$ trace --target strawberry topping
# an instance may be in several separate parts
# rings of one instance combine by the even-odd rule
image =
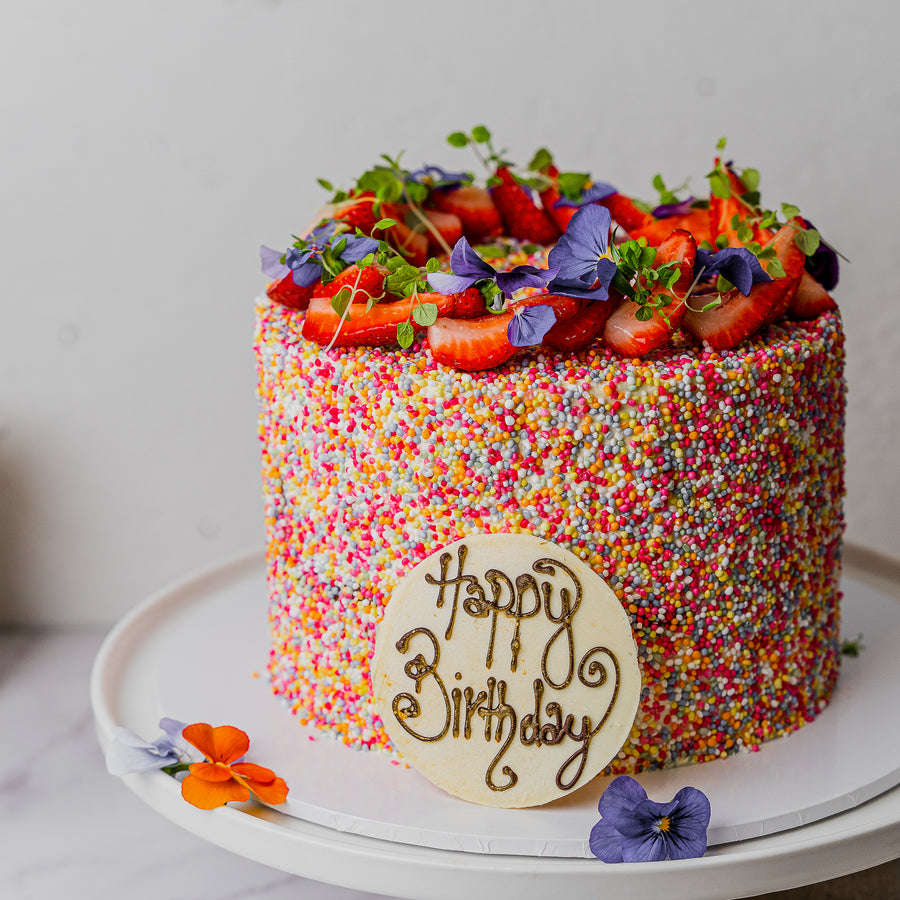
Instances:
[[[300,310],[306,309],[315,290],[319,285],[319,281],[308,287],[297,286],[293,280],[293,272],[289,273],[279,280],[271,282],[266,289],[267,296],[273,300],[289,308]]]
[[[491,189],[491,195],[499,211],[507,232],[511,236],[521,241],[529,241],[539,244],[553,244],[560,235],[560,230],[544,211],[536,206],[528,193],[515,179],[507,167],[500,166],[495,173],[502,183]]]

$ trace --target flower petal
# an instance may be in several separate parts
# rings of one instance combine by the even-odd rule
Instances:
[[[602,819],[592,827],[589,839],[589,847],[594,855],[606,863],[619,863],[624,861],[622,850],[622,836],[606,820]]]
[[[497,286],[506,294],[510,294],[524,287],[530,287],[545,288],[550,281],[558,274],[558,268],[546,269],[541,269],[528,265],[520,265],[515,267],[509,272],[497,272],[496,277]]]
[[[764,271],[757,257],[749,249],[728,247],[713,253],[698,248],[694,268],[702,267],[704,281],[713,274],[720,274],[748,297],[752,285],[773,280]]]
[[[693,195],[678,203],[662,204],[654,208],[650,213],[656,218],[667,218],[679,215],[686,215],[692,210],[692,204],[696,199]]]
[[[191,764],[189,768],[191,774],[195,777],[207,782],[224,782],[234,777],[230,767],[214,762],[201,762]]]
[[[828,291],[832,290],[837,284],[839,279],[839,262],[837,254],[831,247],[820,241],[818,247],[811,256],[806,257],[805,268],[813,277],[819,283]],[[809,220],[803,219],[805,225],[808,229],[815,228]]]
[[[272,279],[281,279],[288,273],[289,267],[281,262],[281,258],[284,254],[265,245],[260,245],[260,251],[261,271]]]
[[[622,845],[623,857],[625,862],[642,862],[661,861],[666,859],[668,849],[662,833],[656,832],[647,834],[637,838],[624,838]]]
[[[619,828],[619,821],[624,820],[630,822],[632,818],[631,812],[636,805],[647,798],[646,790],[631,776],[622,775],[613,780],[602,794],[598,806],[601,816],[615,828]]]
[[[473,285],[476,281],[481,280],[482,276],[460,275],[446,273],[436,272],[428,274],[428,281],[430,286],[437,292],[446,295],[460,293]]]
[[[245,801],[249,799],[249,792],[248,788],[236,780],[231,778],[224,782],[212,782],[200,779],[190,774],[181,783],[182,796],[188,802],[201,809],[213,809],[232,801]]]
[[[270,769],[251,763],[237,763],[230,767],[233,772],[241,777],[265,784],[273,782],[276,778],[275,773]]]
[[[608,240],[611,221],[610,213],[605,207],[594,204],[590,204],[579,209],[572,218],[566,231],[547,256],[550,266],[559,266],[559,277],[566,280],[575,280],[594,273],[599,260],[608,252]]]
[[[347,243],[339,258],[343,261],[351,264],[366,256],[370,253],[375,253],[379,247],[379,241],[373,238],[355,235],[339,235],[334,241],[346,239]]]
[[[702,835],[705,843],[707,829],[710,819],[711,812],[710,803],[706,795],[698,789],[688,786],[680,790],[675,796],[673,802],[678,806],[672,817],[675,829],[679,835],[691,837],[698,837]]]
[[[590,300],[607,301],[609,296],[608,288],[601,283],[597,287],[592,287],[579,280],[567,280],[556,278],[548,285],[548,291],[554,294]]]
[[[213,762],[221,762],[227,765],[235,761],[245,754],[249,748],[249,739],[245,732],[231,726],[223,726],[213,727],[205,723],[195,723],[186,727],[183,732],[184,739],[201,751],[207,759]]]
[[[263,802],[272,805],[278,805],[285,802],[289,789],[283,779],[279,778],[275,778],[272,782],[266,783],[262,783],[247,779],[246,783],[249,789]]]
[[[591,203],[595,203],[617,192],[616,188],[608,183],[600,182],[596,182],[582,192],[582,196],[577,200],[571,200],[563,196],[553,204],[556,207],[580,207]]]
[[[493,278],[496,273],[495,269],[477,254],[464,236],[459,238],[451,253],[450,263],[452,272],[456,275],[475,276],[477,281],[483,278]]]
[[[148,742],[133,732],[122,727],[116,727],[113,732],[113,738],[106,750],[106,763],[109,773],[116,776],[162,768],[175,764],[179,761],[178,753],[165,737],[154,743]]]
[[[515,310],[507,330],[508,341],[514,346],[519,347],[532,346],[541,343],[545,334],[551,329],[556,322],[556,314],[554,309],[546,304],[537,304]]]

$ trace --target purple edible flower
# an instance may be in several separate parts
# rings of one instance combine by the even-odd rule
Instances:
[[[463,172],[449,172],[437,166],[428,165],[408,173],[407,179],[430,187],[451,188],[471,183],[473,179],[471,174]]]
[[[494,281],[505,296],[525,287],[534,287],[543,289],[558,274],[556,269],[542,270],[532,266],[524,265],[516,266],[509,272],[498,272],[471,247],[465,237],[461,237],[454,246],[450,259],[452,274],[437,272],[428,274],[428,282],[435,291],[447,295],[461,292],[481,281]]]
[[[118,776],[127,774],[163,768],[185,762],[196,761],[188,744],[181,736],[186,724],[171,718],[161,718],[159,725],[163,732],[155,741],[149,742],[128,729],[118,726],[113,729],[113,739],[106,750],[106,763],[109,773]]]
[[[272,278],[279,279],[285,277],[289,271],[293,271],[293,281],[297,286],[308,287],[321,277],[321,267],[313,261],[327,246],[336,226],[335,221],[329,221],[313,230],[303,241],[304,248],[292,247],[282,254],[264,245],[260,246],[260,256],[263,273]],[[283,264],[279,261],[283,255],[285,260]]]
[[[263,273],[272,279],[279,280],[286,276],[290,270],[288,266],[280,261],[285,254],[269,247],[265,245],[260,245],[260,253],[261,269]]]
[[[617,192],[616,188],[608,183],[600,182],[596,182],[583,190],[580,199],[576,200],[571,200],[567,197],[563,196],[554,203],[554,207],[580,207],[597,202]]]
[[[826,291],[830,291],[837,285],[839,278],[839,263],[837,253],[822,240],[813,255],[806,257],[804,267],[812,276]],[[803,219],[805,226],[809,229],[815,227],[808,220]]]
[[[692,195],[684,200],[677,203],[663,204],[654,208],[650,213],[656,218],[668,218],[689,213],[696,198]]]
[[[552,307],[546,304],[537,304],[514,309],[514,314],[507,328],[507,336],[510,343],[517,347],[525,347],[540,344],[546,334],[556,322],[556,312]]]
[[[646,792],[636,780],[628,776],[620,776],[611,782],[600,798],[598,808],[602,818],[591,830],[589,845],[595,856],[608,863],[661,861],[667,859],[684,859],[704,856],[707,848],[707,829],[710,817],[710,805],[706,796],[698,789],[691,787],[682,788],[670,803],[658,803],[648,798]]]
[[[548,262],[558,269],[558,274],[548,287],[551,293],[580,298],[608,300],[608,291],[617,267],[610,255],[609,245],[610,213],[605,207],[592,204],[580,208],[572,218],[565,232],[548,254]]]
[[[702,279],[707,280],[712,274],[719,274],[732,284],[747,297],[753,285],[773,280],[764,271],[758,259],[749,249],[726,247],[714,252],[698,248],[696,252],[695,270],[699,272],[702,267]]]

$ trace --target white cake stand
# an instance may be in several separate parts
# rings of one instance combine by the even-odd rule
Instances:
[[[572,898],[595,896],[693,898],[748,896],[836,877],[900,857],[900,719],[894,686],[900,681],[898,571],[851,549],[844,584],[845,635],[864,634],[865,649],[860,659],[849,659],[829,710],[794,735],[765,745],[759,754],[742,754],[714,763],[639,776],[653,798],[666,801],[685,783],[700,787],[712,798],[711,850],[701,859],[651,864],[607,865],[586,857],[586,839],[605,780],[599,779],[563,801],[528,811],[483,810],[443,794],[413,771],[393,765],[381,755],[356,752],[305,731],[272,698],[261,674],[267,657],[263,555],[248,554],[194,576],[147,599],[112,630],[96,658],[92,679],[92,700],[100,742],[105,748],[115,725],[123,725],[148,738],[157,736],[160,716],[240,726],[251,735],[251,760],[272,768],[292,786],[287,805],[275,810],[251,802],[203,812],[182,801],[178,782],[160,772],[127,776],[125,782],[146,803],[180,826],[231,851],[288,872],[350,888],[415,899],[514,896],[527,900],[561,892]]]

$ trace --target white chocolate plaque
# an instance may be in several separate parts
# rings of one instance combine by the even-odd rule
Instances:
[[[586,784],[606,766],[627,740],[640,699],[641,677],[629,619],[612,590],[586,563],[556,544],[525,534],[472,535],[436,552],[407,573],[393,593],[378,631],[372,671],[377,708],[390,738],[404,759],[444,790],[472,802],[495,807],[524,807],[544,804]]]

